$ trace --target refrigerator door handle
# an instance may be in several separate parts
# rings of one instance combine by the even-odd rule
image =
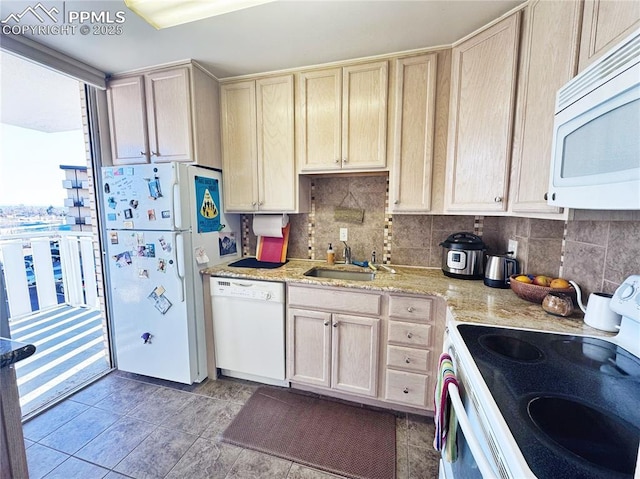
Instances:
[[[184,302],[184,282],[183,280],[185,275],[184,266],[185,253],[184,248],[184,240],[182,234],[176,234],[176,269],[177,275],[181,281],[180,293],[180,302]]]
[[[174,183],[172,188],[173,192],[173,211],[174,225],[177,230],[182,229],[182,214],[181,203],[180,188],[178,183]]]

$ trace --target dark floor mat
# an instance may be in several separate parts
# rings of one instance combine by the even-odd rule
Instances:
[[[255,392],[222,435],[222,440],[243,447],[259,451],[339,475],[360,479],[395,479],[395,416],[390,413],[353,406],[281,389],[262,387]]]

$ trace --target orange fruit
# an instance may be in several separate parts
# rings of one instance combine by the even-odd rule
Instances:
[[[517,281],[525,283],[532,283],[532,279],[525,275],[520,275],[515,278],[516,282]]]
[[[565,289],[570,287],[570,283],[566,280],[562,278],[556,278],[551,281],[551,282],[549,286],[552,288]]]

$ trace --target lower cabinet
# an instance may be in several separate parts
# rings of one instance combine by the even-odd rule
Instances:
[[[288,332],[287,355],[289,359],[288,372],[289,380],[367,396],[377,396],[377,381],[380,319],[297,309],[290,309],[288,315]]]
[[[364,397],[369,397],[369,404],[404,406],[410,410],[432,411],[437,364],[442,345],[444,310],[435,298],[426,296],[366,291],[355,289],[293,285],[288,285],[287,331],[287,378],[292,384],[344,398],[351,395],[365,402]]]

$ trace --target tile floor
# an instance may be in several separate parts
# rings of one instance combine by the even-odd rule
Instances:
[[[23,425],[30,479],[156,478],[285,479],[335,479],[339,477],[272,456],[220,442],[218,437],[258,386],[254,383],[225,379],[187,386],[117,372],[113,372]],[[397,479],[435,479],[438,475],[438,454],[432,449],[433,424],[430,418],[398,413],[396,422],[397,460]]]

